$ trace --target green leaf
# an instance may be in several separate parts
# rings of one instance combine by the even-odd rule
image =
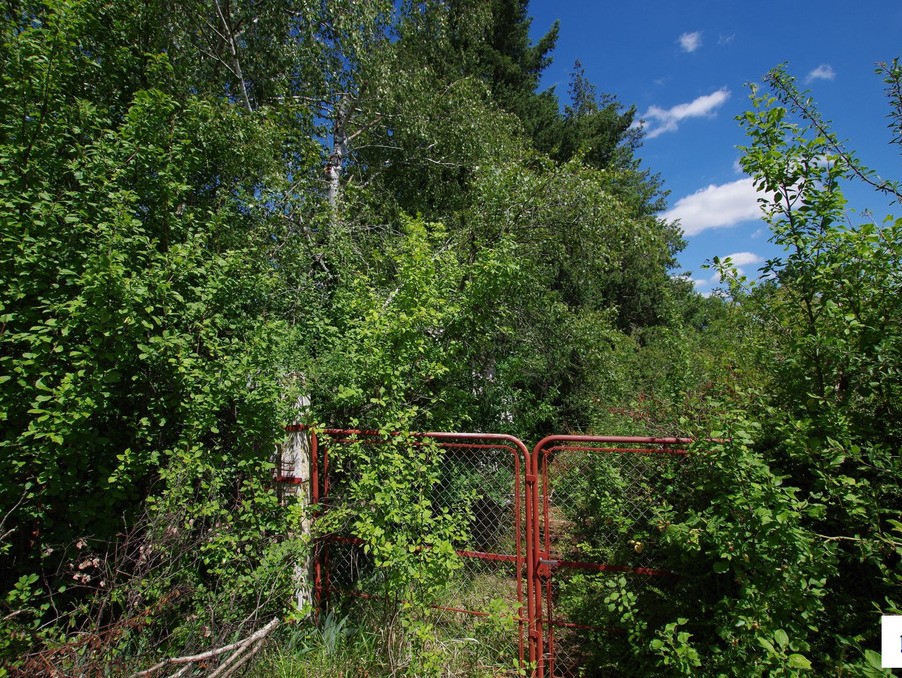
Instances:
[[[789,639],[787,634],[783,629],[778,629],[774,632],[773,636],[777,643],[781,648],[786,648],[789,644]]]
[[[767,639],[759,636],[756,639],[758,643],[772,655],[776,655],[778,654],[775,648],[771,642]]]
[[[872,668],[877,669],[883,671],[882,664],[882,658],[881,654],[875,651],[868,649],[864,649],[864,657],[867,664]]]
[[[790,668],[805,669],[811,669],[813,664],[804,656],[798,653],[794,653],[788,656],[788,664]]]

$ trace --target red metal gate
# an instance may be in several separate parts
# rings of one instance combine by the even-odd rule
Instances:
[[[560,435],[547,437],[534,446],[532,460],[538,481],[535,488],[535,579],[538,676],[620,675],[631,662],[630,650],[622,620],[628,607],[638,610],[656,610],[653,600],[674,575],[664,568],[657,543],[664,527],[660,520],[662,504],[680,493],[682,463],[689,439],[641,437]]]
[[[663,528],[658,520],[662,503],[680,494],[681,459],[690,440],[677,438],[598,436],[550,436],[539,442],[531,452],[520,440],[507,435],[467,433],[420,433],[411,440],[432,443],[441,451],[440,474],[430,498],[437,511],[447,505],[464,512],[469,523],[468,538],[454,545],[462,563],[460,588],[450,587],[449,598],[434,608],[456,619],[507,618],[514,630],[508,656],[537,678],[614,673],[620,661],[629,661],[621,620],[624,599],[646,609],[655,609],[652,600],[674,575],[661,564],[657,542]],[[338,591],[369,599],[379,595],[361,584],[369,566],[359,540],[340,530],[318,537],[314,570],[314,592],[321,605]],[[325,513],[341,503],[347,469],[330,467],[330,448],[353,443],[384,445],[386,438],[376,431],[328,429],[310,433],[312,501]],[[462,495],[469,498],[463,507],[459,500]]]
[[[414,433],[413,442],[434,444],[441,454],[439,478],[433,485],[430,500],[436,512],[448,507],[466,516],[468,537],[453,545],[462,567],[456,585],[449,586],[448,599],[433,608],[446,614],[446,623],[466,626],[467,618],[475,623],[488,617],[515,627],[516,642],[506,659],[523,667],[537,662],[535,642],[530,642],[530,620],[535,618],[531,546],[534,541],[532,495],[526,491],[525,481],[531,467],[529,449],[515,437],[496,434],[445,433]],[[339,592],[367,598],[377,598],[379,594],[360,582],[369,565],[359,540],[340,531],[318,538],[314,570],[314,589],[317,600],[323,603]],[[330,452],[335,446],[359,443],[379,446],[387,441],[381,433],[370,431],[327,429],[311,436],[312,462],[315,470],[312,487],[312,501],[326,513],[342,501],[341,484],[349,469],[338,469],[330,464]],[[495,656],[500,660],[504,656],[502,647]]]

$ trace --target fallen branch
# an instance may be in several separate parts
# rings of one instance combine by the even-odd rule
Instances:
[[[249,651],[238,659],[240,652],[237,652],[229,658],[228,662],[223,664],[219,669],[209,676],[209,678],[228,678],[233,675],[252,658],[253,658],[264,645],[263,638],[251,646],[247,646]],[[229,666],[226,664],[232,664]]]
[[[220,656],[236,650],[235,655],[226,660],[225,665],[229,665],[253,645],[260,642],[274,629],[279,625],[279,618],[273,618],[267,625],[246,638],[231,644],[195,655],[165,659],[146,670],[133,674],[130,678],[142,678],[150,676],[160,669],[173,665],[191,664]],[[255,650],[243,658],[238,665],[243,664],[246,659],[255,654]],[[213,675],[223,675],[217,671]],[[181,671],[175,675],[181,675]]]

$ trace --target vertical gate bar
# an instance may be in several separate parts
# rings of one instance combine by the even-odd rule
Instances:
[[[556,654],[555,652],[554,623],[555,622],[554,613],[552,579],[550,572],[545,579],[545,595],[547,603],[547,622],[548,632],[547,637],[548,659],[549,675],[555,677]]]
[[[311,498],[314,505],[318,504],[320,494],[319,489],[318,456],[318,437],[314,431],[310,431],[310,435],[311,475]]]
[[[533,595],[533,612],[531,622],[535,629],[536,678],[544,678],[545,673],[544,658],[544,626],[542,610],[543,603],[541,582],[539,576],[539,561],[541,553],[540,542],[539,497],[539,481],[540,475],[538,446],[532,450],[531,461],[533,481],[531,491],[532,514],[529,521],[532,525],[531,555],[532,575],[530,579],[530,585]]]
[[[319,449],[317,432],[310,430],[310,458],[311,468],[310,472],[311,498],[312,504],[317,507],[313,516],[313,521],[318,516],[320,494],[318,464]],[[318,622],[322,604],[322,565],[320,557],[320,549],[312,535],[309,547],[312,551],[314,566],[314,578],[315,616]]]
[[[532,545],[533,523],[533,517],[531,493],[534,482],[534,477],[531,473],[531,464],[527,454],[523,468],[524,480],[523,486],[524,492],[524,511],[522,517],[525,527],[525,592],[527,603],[527,617],[526,628],[529,662],[531,664],[536,661],[536,655],[534,625],[534,615],[533,566],[533,550]],[[518,567],[522,573],[523,563],[519,563]],[[518,520],[522,519],[518,516]]]
[[[523,570],[524,566],[522,532],[525,527],[522,521],[522,512],[525,508],[520,495],[523,485],[520,478],[523,468],[520,464],[519,456],[515,454],[514,489],[515,550],[516,560],[517,595],[519,607],[518,612],[518,655],[520,666],[524,665],[526,655],[528,651],[528,625],[524,627],[523,615],[524,609],[524,593]],[[529,602],[527,598],[526,604],[528,620]],[[526,639],[524,644],[524,634]]]
[[[518,440],[524,459],[522,470],[524,481],[522,485],[524,496],[524,504],[522,518],[525,525],[525,592],[527,608],[526,631],[529,662],[532,666],[537,660],[536,636],[535,631],[535,597],[533,580],[535,559],[534,560],[533,537],[534,532],[532,492],[535,482],[530,455],[528,450],[522,442]],[[518,564],[519,572],[523,572],[523,561]],[[523,662],[521,657],[521,667]],[[518,520],[522,519],[518,516]]]
[[[543,599],[545,610],[545,629],[549,675],[554,677],[555,673],[554,614],[552,595],[552,576],[550,568],[545,575],[542,582],[543,588]],[[549,499],[550,495],[549,486],[549,462],[547,453],[543,452],[540,456],[542,472],[541,478],[542,512],[540,518],[543,528],[543,541],[540,557],[547,560],[551,558],[550,520]]]
[[[517,595],[519,607],[518,612],[518,656],[521,668],[524,663],[524,637],[523,608],[523,550],[521,536],[521,504],[520,497],[521,487],[520,476],[522,471],[519,458],[515,450],[514,455],[514,525],[517,589]],[[530,603],[527,599],[527,610]]]

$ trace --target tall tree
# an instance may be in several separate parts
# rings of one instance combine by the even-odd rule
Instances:
[[[558,105],[553,90],[537,93],[541,75],[551,62],[551,53],[556,45],[560,27],[556,22],[535,45],[528,36],[532,21],[528,13],[528,0],[493,0],[489,3],[490,11],[482,39],[474,43],[469,32],[452,36],[453,44],[461,49],[471,49],[476,54],[468,63],[473,73],[481,78],[489,85],[494,99],[501,108],[516,115],[532,138],[539,139],[548,125],[553,125],[558,113]],[[472,11],[470,0],[450,0],[451,26],[461,26]]]
[[[665,194],[660,177],[642,168],[636,155],[641,145],[641,131],[633,123],[635,119],[635,107],[626,108],[611,94],[598,95],[596,86],[589,80],[581,63],[577,61],[572,70],[569,94],[570,102],[564,109],[563,117],[549,130],[544,139],[548,153],[562,163],[579,155],[583,162],[598,169],[621,169],[620,180],[623,189],[619,191],[620,198],[630,203],[642,214],[655,214],[664,209]]]
[[[750,140],[740,163],[754,178],[773,242],[783,249],[764,269],[771,279],[750,292],[724,267],[734,293],[761,330],[758,353],[769,383],[756,406],[764,408],[762,445],[771,464],[789,476],[806,506],[804,525],[834,561],[823,585],[827,611],[814,634],[807,634],[821,673],[842,669],[863,675],[874,666],[880,631],[872,621],[875,606],[892,613],[899,611],[902,589],[898,568],[902,545],[902,525],[897,520],[902,473],[898,453],[902,440],[902,361],[902,308],[899,301],[899,271],[902,266],[902,220],[893,215],[880,222],[852,222],[842,187],[852,181],[864,182],[879,193],[899,197],[899,182],[880,178],[839,141],[809,95],[799,90],[794,79],[779,67],[766,76],[767,91],[752,88],[753,109],[739,118]],[[899,120],[900,108],[896,93],[902,74],[895,65],[877,69],[886,82],[892,120]]]

